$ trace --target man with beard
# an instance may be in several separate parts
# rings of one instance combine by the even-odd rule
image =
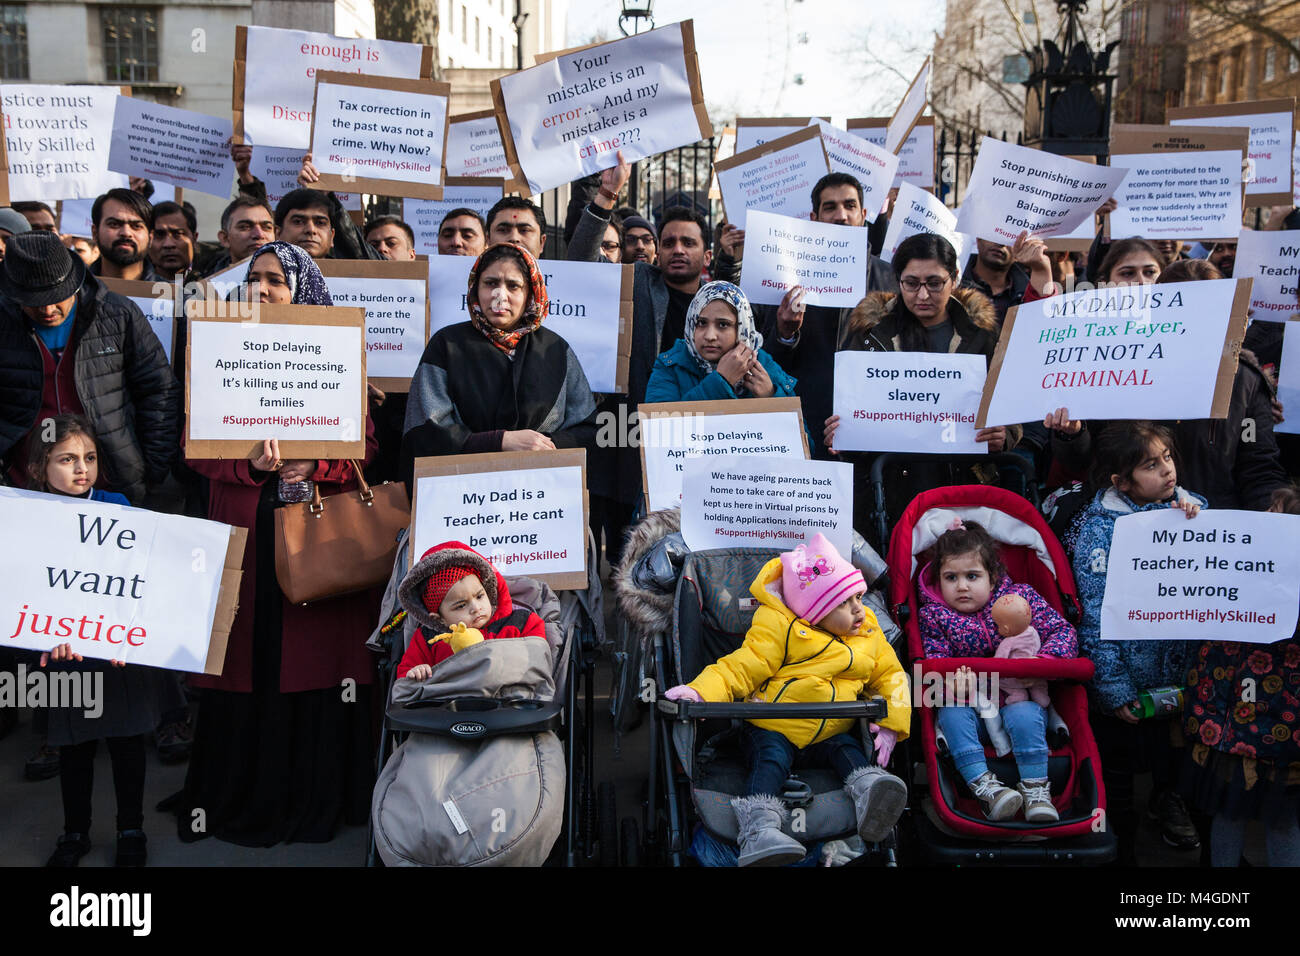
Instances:
[[[1208,261],[1217,268],[1225,278],[1233,277],[1237,244],[1234,240],[1227,242],[1218,242],[1213,245],[1208,255]]]
[[[977,239],[977,252],[968,263],[962,278],[961,287],[975,289],[992,301],[1000,327],[1009,308],[1021,303],[1030,282],[1029,272],[1013,261],[1010,247],[982,239]]]
[[[440,224],[437,239],[437,250],[439,255],[478,256],[485,249],[485,225],[480,215],[474,210],[462,207],[448,211]]]
[[[154,226],[154,212],[149,202],[138,193],[125,188],[115,188],[98,197],[92,205],[92,221],[95,239],[101,253],[99,260],[91,266],[90,272],[97,276],[130,280],[155,281],[159,279],[148,259],[150,236]]]
[[[155,271],[161,278],[170,281],[177,275],[184,277],[192,266],[197,238],[197,220],[193,205],[167,201],[153,206],[154,222],[148,254]]]

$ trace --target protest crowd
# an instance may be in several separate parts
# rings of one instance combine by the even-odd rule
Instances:
[[[148,860],[148,832],[174,827],[182,842],[324,843],[369,820],[386,863],[543,862],[581,817],[566,805],[565,786],[507,792],[550,823],[520,823],[531,857],[486,838],[496,806],[476,807],[475,774],[504,774],[520,753],[402,724],[393,715],[453,699],[517,701],[575,694],[571,610],[596,637],[588,650],[615,662],[615,720],[621,733],[663,733],[650,786],[653,817],[595,838],[620,841],[625,866],[657,845],[659,861],[710,865],[951,861],[982,847],[1079,848],[1079,860],[1145,865],[1138,833],[1145,827],[1190,861],[1237,866],[1250,832],[1261,834],[1268,864],[1300,866],[1300,209],[1274,204],[1257,218],[1238,174],[1230,232],[1143,233],[1120,226],[1123,174],[1078,186],[1029,229],[976,171],[960,214],[898,185],[896,153],[835,127],[791,121],[717,165],[723,213],[626,205],[634,160],[711,135],[697,100],[641,107],[636,141],[616,131],[585,132],[582,148],[532,135],[556,109],[517,73],[496,90],[505,164],[483,204],[450,205],[454,190],[444,86],[423,73],[355,94],[442,98],[441,164],[339,160],[316,126],[298,148],[297,186],[274,198],[257,172],[251,85],[214,153],[233,180],[219,224],[196,221],[196,208],[135,155],[98,155],[101,173],[121,184],[93,193],[19,192],[0,211],[0,505],[10,554],[0,675],[65,672],[92,675],[102,714],[71,706],[0,707],[0,735],[24,736],[32,793],[58,779],[63,831],[48,835],[51,867],[109,860],[87,856],[98,840],[128,867]],[[541,764],[559,754],[561,775],[592,766],[580,734],[528,727]],[[183,788],[147,806],[143,794],[151,747],[163,763],[187,762]],[[406,197],[408,215],[354,216],[341,190]],[[91,803],[97,741],[110,756],[114,812]],[[1270,269],[1289,276],[1290,311],[1251,301]],[[765,172],[780,154],[805,178],[798,191],[764,192]],[[565,224],[548,223],[530,195],[569,183]],[[58,201],[91,200],[88,236],[66,230]],[[839,158],[847,141],[883,166],[861,172]],[[674,60],[652,49],[698,90],[689,47]],[[441,200],[436,223],[415,224],[411,203]],[[933,230],[901,207],[937,205]],[[1066,250],[1053,238],[1082,229],[1091,239]],[[572,786],[566,800],[591,800],[592,780]],[[568,65],[553,66],[565,87],[582,93]]]

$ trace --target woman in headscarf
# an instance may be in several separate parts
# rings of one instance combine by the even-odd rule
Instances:
[[[467,304],[470,320],[443,328],[429,341],[411,385],[404,428],[403,473],[410,482],[414,459],[421,457],[504,451],[521,451],[594,446],[595,435],[595,400],[577,357],[564,339],[542,326],[549,304],[545,281],[533,257],[520,246],[504,242],[487,248],[478,258],[469,274]]]
[[[756,329],[749,302],[741,290],[730,282],[714,281],[700,287],[687,309],[684,336],[667,351],[658,356],[647,386],[646,403],[793,396],[796,382],[761,348],[762,336]]]
[[[341,823],[365,823],[373,780],[370,692],[373,663],[363,644],[378,611],[376,594],[365,592],[302,605],[288,603],[278,585],[275,570],[275,511],[287,501],[308,500],[303,483],[316,482],[323,498],[357,488],[353,465],[347,460],[282,460],[277,440],[269,440],[248,460],[190,460],[189,465],[210,480],[209,518],[249,529],[238,605],[220,677],[193,675],[190,681],[201,693],[192,754],[184,790],[163,805],[177,812],[179,837],[187,843],[211,835],[244,846],[268,846],[281,842],[327,842]],[[332,305],[326,282],[311,257],[295,245],[277,241],[262,247],[251,260],[241,294],[258,304]],[[366,419],[366,461],[375,451],[373,427]]]

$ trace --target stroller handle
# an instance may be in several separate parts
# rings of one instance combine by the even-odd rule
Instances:
[[[724,703],[702,703],[686,700],[675,701],[662,698],[656,702],[660,713],[683,720],[719,718],[733,718],[746,719],[757,718],[780,719],[802,718],[825,719],[849,719],[864,718],[875,721],[885,718],[889,710],[884,697],[876,696],[869,700],[817,703],[754,703],[746,702]]]

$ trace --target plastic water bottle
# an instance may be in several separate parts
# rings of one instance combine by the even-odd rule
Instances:
[[[1176,716],[1182,712],[1184,701],[1184,689],[1178,686],[1164,686],[1142,690],[1139,694],[1137,702],[1138,706],[1135,716],[1141,719],[1156,717],[1165,717]]]
[[[299,503],[311,501],[313,497],[314,487],[314,481],[307,479],[297,482],[289,482],[284,479],[279,479],[278,488],[278,496],[281,501],[287,503]]]

